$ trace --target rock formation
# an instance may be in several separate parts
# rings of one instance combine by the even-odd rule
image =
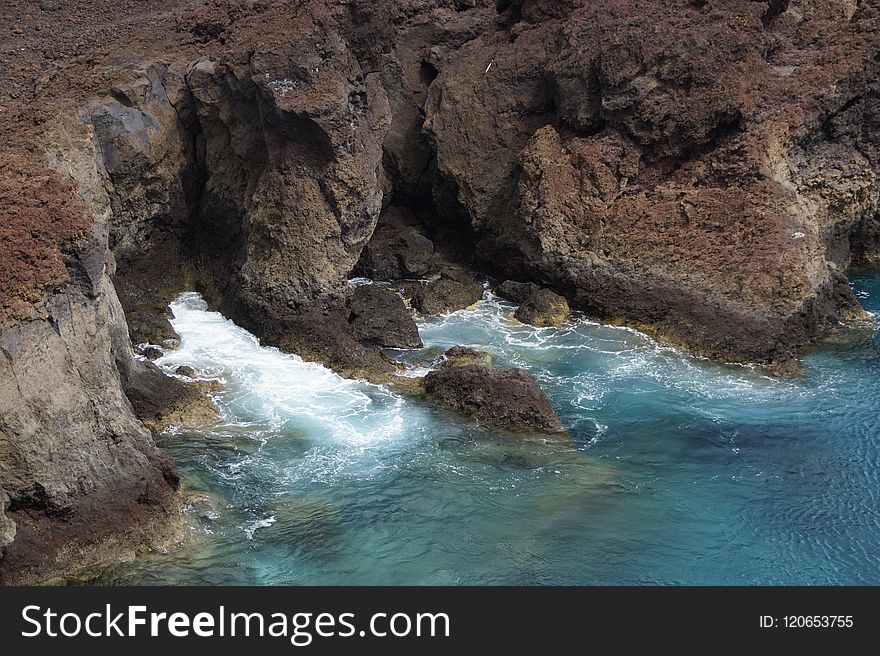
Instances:
[[[481,365],[492,365],[492,358],[491,354],[471,348],[462,346],[453,346],[444,353],[445,359],[441,366],[443,368],[463,366],[474,364]]]
[[[350,313],[349,322],[355,337],[360,341],[390,348],[421,348],[423,344],[419,336],[418,329],[409,311],[398,294],[391,290],[373,285],[364,285],[355,289],[348,303]]]
[[[381,346],[417,343],[399,304],[387,295],[374,306],[393,310],[394,338],[386,343],[345,280],[353,273],[401,280],[414,308],[426,314],[463,308],[482,297],[482,284],[462,264],[546,288],[593,316],[637,326],[712,358],[769,363],[784,361],[859,309],[843,274],[847,266],[880,260],[877,175],[880,157],[880,10],[873,1],[833,0],[467,0],[339,0],[281,3],[234,0],[164,2],[162,9],[135,2],[46,3],[12,0],[4,6],[0,127],[4,148],[0,171],[0,496],[0,576],[4,582],[47,578],[169,537],[179,504],[175,470],[133,412],[132,344],[175,345],[165,307],[180,290],[198,289],[211,305],[273,344],[349,375],[385,381],[398,371]],[[455,366],[433,374],[506,387],[528,388],[521,375]],[[484,412],[473,385],[458,384],[448,403]],[[539,405],[527,405],[526,419],[554,425]]]
[[[547,289],[539,289],[530,294],[522,303],[513,316],[519,321],[541,327],[556,326],[564,322],[570,314],[569,306],[565,298]]]
[[[427,374],[423,380],[423,384],[429,398],[443,405],[502,429],[518,432],[563,433],[562,426],[548,399],[534,378],[522,369],[503,369],[499,367],[475,364],[443,368]]]
[[[831,2],[539,2],[500,2],[505,30],[484,33],[464,46],[431,86],[424,125],[437,149],[435,193],[470,217],[479,256],[509,275],[548,284],[593,314],[642,326],[666,339],[721,359],[781,361],[856,309],[841,272],[854,258],[871,259],[877,211],[876,150],[872,140],[877,119],[877,8],[871,3]]]

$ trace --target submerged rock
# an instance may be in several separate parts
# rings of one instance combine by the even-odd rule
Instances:
[[[222,500],[219,496],[204,492],[191,492],[186,495],[184,500],[182,509],[184,513],[189,513],[193,515],[203,522],[212,523],[218,520],[221,514],[220,510],[223,504]]]
[[[423,346],[418,330],[410,311],[397,293],[389,289],[372,285],[363,285],[356,288],[348,302],[349,313],[349,321],[354,337],[362,342],[388,348],[419,348]]]
[[[454,346],[446,351],[444,355],[446,359],[441,366],[443,368],[456,367],[470,365],[491,365],[492,361],[491,354],[468,347],[462,346]]]
[[[429,398],[441,404],[502,429],[520,432],[563,433],[563,428],[546,395],[532,376],[522,369],[503,369],[499,367],[472,364],[463,366],[445,368],[429,373],[422,381]]]
[[[568,317],[570,313],[568,302],[564,297],[544,288],[540,288],[531,293],[522,303],[513,316],[521,322],[541,327],[556,326],[564,322]]]

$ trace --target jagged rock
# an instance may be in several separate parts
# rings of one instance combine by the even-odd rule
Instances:
[[[163,356],[163,351],[155,346],[147,346],[139,349],[139,353],[149,360],[153,361],[158,359]]]
[[[529,296],[542,288],[535,283],[525,282],[526,283],[510,280],[506,280],[496,287],[496,293],[500,296],[514,302],[520,304],[526,301]]]
[[[411,313],[397,293],[389,289],[371,285],[364,285],[356,287],[348,302],[350,324],[355,338],[366,343],[388,348],[421,348],[423,344]]]
[[[73,281],[49,297],[43,318],[11,325],[0,331],[0,478],[0,486],[16,508],[0,515],[6,539],[11,537],[9,520],[17,525],[13,542],[7,543],[0,565],[0,584],[42,581],[71,572],[85,565],[129,556],[143,546],[168,544],[179,526],[177,489],[179,481],[172,459],[156,446],[150,434],[135,417],[119,383],[119,362],[133,362],[123,313],[100,257],[91,257],[107,246],[94,242],[68,263]]]
[[[373,279],[388,280],[407,278],[420,278],[430,273],[435,267],[433,242],[420,231],[418,221],[407,209],[392,206],[384,210],[379,219],[376,230],[361,254],[361,258],[355,269],[355,274]]]
[[[204,427],[213,423],[217,420],[218,409],[206,394],[208,387],[194,383],[187,383],[167,375],[160,369],[151,363],[146,362],[133,362],[124,374],[122,382],[125,392],[133,407],[136,415],[152,432],[157,433],[172,425],[183,425],[191,427]]]
[[[544,288],[539,288],[529,294],[516,311],[514,317],[521,322],[541,327],[556,326],[566,321],[570,313],[569,305],[564,297]]]
[[[198,378],[198,372],[192,367],[185,365],[180,365],[175,370],[175,374],[189,378]]]
[[[482,299],[484,290],[482,284],[474,278],[472,274],[459,269],[445,269],[440,278],[415,289],[412,295],[411,302],[412,306],[422,314],[427,315],[443,314],[466,308]]]
[[[563,429],[557,416],[545,394],[532,376],[522,369],[505,370],[499,367],[472,364],[441,369],[430,373],[422,380],[428,397],[441,404],[502,429],[521,432],[561,433]]]
[[[445,352],[445,360],[440,368],[445,368],[472,365],[491,365],[492,361],[492,355],[486,352],[463,346],[453,346]]]
[[[361,342],[354,335],[352,327],[348,322],[350,313],[344,302],[336,300],[317,303],[315,307],[292,317],[287,323],[287,331],[278,341],[283,350],[296,353],[305,359],[322,363],[345,377],[366,379],[376,383],[385,383],[401,369],[399,365],[390,360],[379,347]]]
[[[860,32],[878,21],[877,12],[849,2],[708,3],[648,1],[612,7],[612,3],[525,0],[508,4],[501,22],[512,38],[502,47],[497,34],[483,34],[464,45],[430,87],[424,126],[436,149],[436,205],[466,214],[476,238],[477,256],[517,279],[538,279],[571,292],[570,301],[596,315],[645,327],[659,337],[717,359],[771,362],[789,359],[797,347],[823,335],[840,320],[853,316],[855,303],[840,272],[854,258],[870,260],[880,199],[875,129],[880,108],[876,102],[880,69],[873,38]],[[830,45],[822,64],[805,56],[796,44],[818,40]],[[833,55],[831,43],[847,44],[848,57]],[[762,45],[768,38],[777,44],[770,53]]]
[[[858,309],[842,272],[852,263],[876,262],[880,249],[878,8],[873,3],[838,0],[619,3],[578,0],[501,0],[461,0],[412,0],[274,3],[171,3],[161,12],[135,12],[98,0],[87,7],[62,2],[50,22],[36,11],[15,14],[28,57],[15,48],[1,51],[4,161],[0,162],[0,338],[8,355],[0,361],[0,485],[12,499],[18,532],[0,564],[3,583],[102,560],[118,545],[144,544],[176,515],[175,470],[131,412],[118,381],[129,353],[128,336],[108,275],[112,276],[138,338],[175,339],[157,313],[180,289],[204,289],[209,302],[265,340],[355,375],[391,377],[398,368],[352,335],[342,294],[346,278],[372,235],[381,206],[392,202],[415,207],[443,249],[453,242],[505,275],[564,288],[574,306],[642,327],[715,358],[782,362]],[[457,309],[480,297],[442,289],[457,280],[447,275],[420,293],[427,311]],[[133,63],[132,52],[178,65]]]

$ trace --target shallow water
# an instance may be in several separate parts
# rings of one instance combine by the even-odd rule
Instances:
[[[562,328],[534,329],[511,320],[512,306],[489,296],[474,309],[418,322],[426,350],[394,353],[417,374],[450,346],[463,343],[492,352],[498,365],[526,367],[540,380],[572,436],[571,445],[503,438],[461,417],[368,384],[344,380],[319,366],[262,346],[253,336],[207,308],[196,294],[185,294],[172,305],[183,344],[158,361],[163,366],[191,365],[224,379],[227,387],[217,395],[223,421],[212,431],[171,431],[159,439],[176,459],[187,490],[207,493],[186,510],[188,536],[180,547],[99,573],[96,581],[118,583],[227,584],[677,584],[880,583],[880,350],[874,321],[849,328],[806,355],[803,379],[775,380],[747,367],[715,365],[662,347],[636,331],[578,320]],[[880,276],[864,276],[851,279],[865,309],[880,311]]]

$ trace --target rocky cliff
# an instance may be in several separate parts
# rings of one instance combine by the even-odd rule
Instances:
[[[0,543],[3,581],[43,578],[38,567],[53,575],[169,537],[176,517],[176,473],[135,414],[145,389],[131,346],[176,342],[164,309],[176,293],[191,288],[266,341],[356,376],[386,381],[396,369],[381,350],[392,336],[416,345],[409,314],[397,298],[354,292],[345,282],[354,269],[397,278],[432,276],[428,286],[401,285],[423,311],[461,307],[480,297],[483,288],[460,265],[552,289],[592,315],[641,327],[668,341],[720,359],[780,364],[858,310],[843,274],[849,265],[877,262],[880,9],[874,0],[699,0],[388,0],[167,2],[160,8],[137,0],[45,3],[15,0],[5,5],[0,102],[5,160],[0,165],[0,347]]]

